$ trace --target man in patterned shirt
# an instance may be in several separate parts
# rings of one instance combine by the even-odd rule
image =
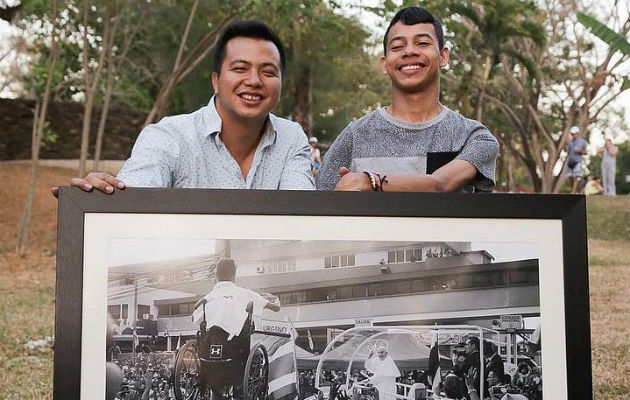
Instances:
[[[449,59],[449,49],[445,47],[442,24],[421,7],[409,7],[399,11],[390,23],[383,40],[384,54],[381,59],[381,71],[391,79],[392,95],[391,105],[377,110],[349,124],[335,141],[325,155],[323,166],[317,178],[317,189],[396,191],[488,191],[493,187],[498,142],[481,123],[466,118],[450,110],[439,102],[440,68],[447,66]]]
[[[208,105],[190,114],[163,118],[159,123],[145,127],[137,139],[130,158],[126,162],[116,178],[103,172],[91,172],[84,178],[73,178],[70,183],[88,192],[94,189],[107,193],[130,186],[137,187],[217,188],[232,189],[315,189],[310,167],[309,149],[307,138],[299,124],[274,116],[270,112],[279,102],[285,68],[285,57],[282,42],[269,27],[260,21],[250,20],[234,22],[225,29],[216,45],[212,78],[214,94]],[[53,187],[53,194],[58,194],[58,189]]]

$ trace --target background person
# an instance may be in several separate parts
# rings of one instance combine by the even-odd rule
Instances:
[[[490,375],[492,374],[493,377],[497,382],[502,383],[504,379],[505,371],[504,364],[503,360],[497,351],[498,349],[496,345],[488,340],[484,340],[483,345],[484,356],[486,359],[486,364],[484,370],[485,377],[488,384],[486,387],[486,392],[489,386],[491,386],[490,381],[491,380]],[[498,383],[493,383],[494,386]]]
[[[596,195],[601,194],[604,192],[604,188],[602,186],[600,178],[597,176],[589,176],[588,181],[585,185],[584,188],[584,194],[587,195]]]
[[[582,164],[583,156],[587,154],[587,141],[582,136],[580,129],[576,126],[572,126],[569,131],[572,137],[567,146],[568,157],[567,158],[567,170],[566,174],[571,180],[571,192],[575,194],[579,193],[578,183],[583,174],[583,168]]]
[[[474,336],[470,336],[466,339],[464,348],[466,353],[466,356],[462,364],[459,363],[454,366],[454,373],[461,379],[466,379],[466,372],[473,370],[478,372],[474,375],[475,379],[474,388],[477,394],[480,394],[480,378],[478,373],[481,364],[480,355],[480,342],[478,337]],[[468,395],[464,396],[469,399]]]
[[[616,169],[616,156],[618,153],[618,147],[613,144],[611,138],[606,138],[604,147],[602,150],[602,155],[601,170],[603,186],[603,194],[612,196],[616,195],[615,179]]]
[[[318,141],[317,137],[310,137],[309,140],[310,150],[311,170],[314,176],[318,174],[320,169],[322,165],[321,153],[318,145]]]

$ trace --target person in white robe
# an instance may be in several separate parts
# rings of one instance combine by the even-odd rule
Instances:
[[[395,363],[389,354],[386,346],[381,346],[377,349],[376,354],[372,353],[365,362],[365,367],[372,375],[369,380],[378,391],[379,396],[379,400],[396,400],[396,378],[400,376],[400,372]]]

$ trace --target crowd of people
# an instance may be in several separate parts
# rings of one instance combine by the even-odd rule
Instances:
[[[119,367],[122,372],[123,378],[120,389],[114,398],[116,400],[174,400],[173,383],[174,375],[173,354],[170,352],[153,352],[149,353],[137,353],[135,357],[131,357],[130,353],[121,353],[116,357],[113,358],[113,362]]]
[[[453,371],[448,371],[441,382],[439,392],[433,395],[433,399],[472,400],[486,399],[491,400],[515,399],[522,400],[542,400],[542,380],[540,368],[523,367],[513,376],[506,374],[501,378],[493,372],[489,372],[487,384],[484,396],[471,396],[474,392],[478,371],[473,367],[469,374],[464,374],[462,379]],[[329,387],[327,400],[382,400],[383,396],[378,394],[378,388],[370,380],[369,371],[365,369],[359,370],[352,370],[348,386],[346,382],[346,372],[341,370],[323,370],[319,385]],[[422,384],[426,388],[432,388],[427,371],[416,369],[401,371],[401,375],[395,379],[396,384],[396,394],[400,396],[408,396],[404,385],[411,386],[415,384]],[[299,372],[299,399],[320,399],[326,397],[315,388],[316,374],[314,370],[303,370]],[[362,389],[354,389],[357,383]]]
[[[428,371],[416,369],[410,370],[399,370],[385,348],[380,348],[367,358],[363,369],[352,369],[350,379],[346,379],[346,372],[339,370],[323,370],[318,385],[330,388],[326,397],[316,389],[316,375],[314,370],[305,370],[300,372],[299,380],[300,386],[300,399],[325,397],[329,400],[393,400],[401,396],[418,398],[417,394],[409,394],[410,387],[423,388],[421,393],[427,393],[430,388],[434,399],[469,400],[502,400],[506,399],[535,400],[542,400],[542,380],[540,368],[531,363],[524,361],[519,365],[517,370],[509,374],[505,371],[504,362],[493,342],[484,340],[482,349],[478,337],[472,336],[466,339],[463,352],[456,351],[453,355],[453,369],[440,374],[437,378],[430,375]],[[480,351],[483,351],[483,378],[480,374],[482,372]]]
[[[518,370],[513,376],[502,372],[497,363],[492,367],[492,355],[488,356],[485,368],[486,383],[483,396],[479,396],[479,353],[474,347],[474,339],[468,354],[457,354],[454,370],[445,372],[438,392],[432,398],[437,399],[472,400],[484,399],[501,400],[505,398],[535,400],[542,400],[542,378],[540,368],[524,363],[519,366]],[[121,353],[112,360],[123,372],[123,383],[114,400],[174,400],[174,377],[173,352],[152,352],[150,353],[138,353],[132,358],[130,353]],[[406,392],[411,385],[420,384],[429,389],[433,386],[428,371],[418,369],[400,369],[398,376],[391,378],[396,384],[394,389],[384,386],[375,380],[374,375],[380,373],[373,369],[352,369],[348,386],[345,370],[333,369],[324,369],[320,378],[319,386],[329,386],[327,400],[382,400],[389,397],[378,392],[388,392],[393,400],[392,392],[402,396],[409,396]],[[299,391],[299,400],[312,399],[320,399],[324,397],[316,387],[316,369],[306,369],[298,371]],[[462,368],[469,368],[467,373],[461,373]],[[504,397],[507,393],[512,397]]]

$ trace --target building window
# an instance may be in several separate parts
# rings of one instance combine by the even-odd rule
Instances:
[[[422,261],[422,249],[418,248],[413,248],[411,249],[403,249],[388,251],[388,263],[398,263],[409,262]]]
[[[108,311],[108,312],[114,320],[117,320],[121,318],[121,309],[120,305],[111,305],[107,307]]]
[[[291,272],[296,271],[296,259],[278,259],[276,260],[269,260],[264,263],[264,268],[265,272],[270,273],[276,273]]]
[[[358,285],[352,287],[352,297],[355,298],[361,298],[366,297],[366,289],[365,285]]]
[[[489,273],[477,273],[472,275],[472,286],[475,287],[481,287],[488,286],[490,282],[490,278]]]
[[[338,295],[339,299],[348,299],[352,298],[352,287],[340,287],[338,290]]]
[[[396,282],[384,282],[382,285],[383,295],[393,295],[397,294],[396,291]]]
[[[410,293],[411,291],[411,282],[409,281],[400,281],[395,285],[397,286],[396,290],[398,295],[399,294],[403,294]]]
[[[510,283],[515,284],[521,284],[526,283],[529,281],[528,272],[526,271],[511,271],[510,274]]]
[[[283,305],[287,304],[291,304],[291,293],[280,293],[279,296],[280,303]]]
[[[355,254],[346,254],[344,255],[340,255],[330,256],[324,257],[324,267],[327,268],[346,267],[351,266],[355,266]]]
[[[189,304],[185,303],[183,304],[178,304],[176,308],[175,309],[177,310],[177,314],[181,315],[185,315],[190,314],[189,308]]]
[[[427,291],[428,287],[427,282],[428,281],[420,279],[416,279],[411,282],[412,288],[412,292],[417,293]]]
[[[143,319],[145,314],[150,314],[150,306],[148,305],[138,305],[137,310],[137,315],[136,319]]]
[[[170,305],[166,304],[162,305],[158,305],[158,317],[166,316],[170,315]]]
[[[374,284],[369,284],[368,287],[368,296],[377,296],[382,295],[382,284],[378,283]]]
[[[304,291],[298,291],[300,292],[295,292],[291,293],[291,303],[294,304],[304,303],[306,298],[305,293]]]
[[[507,282],[507,272],[503,271],[494,271],[496,272],[491,272],[490,278],[492,287],[493,286],[502,286],[506,284]]]

